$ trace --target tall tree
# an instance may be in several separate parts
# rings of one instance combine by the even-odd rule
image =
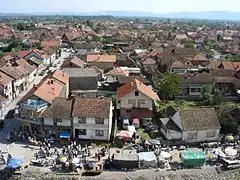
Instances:
[[[201,101],[202,105],[219,105],[222,101],[223,96],[221,91],[218,89],[212,86],[204,86],[201,91]]]
[[[176,74],[169,73],[165,73],[163,76],[163,77],[157,79],[157,82],[156,80],[155,85],[160,97],[165,100],[173,100],[178,93],[179,93],[179,89],[180,79]]]

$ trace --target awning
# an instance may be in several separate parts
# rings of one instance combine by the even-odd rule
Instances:
[[[132,138],[132,137],[134,133],[134,132],[125,131],[121,131],[119,134],[120,137],[127,138]]]
[[[69,139],[70,137],[70,133],[64,132],[60,132],[60,138],[64,138]]]

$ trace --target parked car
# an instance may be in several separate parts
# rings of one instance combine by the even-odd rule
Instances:
[[[158,131],[159,127],[156,125],[148,125],[145,127],[145,131],[148,132]]]
[[[136,127],[134,128],[137,129],[140,127],[140,122],[138,118],[133,118],[132,122],[132,126]]]

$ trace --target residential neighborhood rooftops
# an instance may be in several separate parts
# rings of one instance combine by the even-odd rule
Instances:
[[[140,81],[136,79],[135,79],[129,83],[122,86],[117,90],[117,93],[116,98],[119,99],[124,96],[130,93],[131,92],[136,90],[142,93],[146,96],[150,98],[154,101],[158,101],[160,100],[157,94],[157,93],[154,92],[152,88],[147,86],[143,83]]]
[[[65,68],[63,69],[65,73],[69,75],[69,77],[97,77],[97,74],[95,69],[91,68]]]
[[[72,109],[72,105],[73,101],[65,98],[64,98],[59,97],[55,98],[52,104],[44,111],[43,112],[40,116],[46,118],[60,118],[69,119],[71,116]]]
[[[76,98],[74,103],[73,108],[72,116],[75,117],[91,117],[95,118],[96,117],[105,118],[109,118],[110,108],[111,104],[111,99],[90,99]]]
[[[190,131],[203,130],[220,128],[220,126],[215,109],[213,108],[191,108],[187,109],[184,109],[179,111],[181,119],[182,126],[184,131]]]
[[[116,55],[87,55],[87,62],[91,62],[89,63],[94,62],[116,62]]]

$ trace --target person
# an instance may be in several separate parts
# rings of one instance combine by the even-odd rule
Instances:
[[[36,152],[36,160],[38,160],[38,154]]]

